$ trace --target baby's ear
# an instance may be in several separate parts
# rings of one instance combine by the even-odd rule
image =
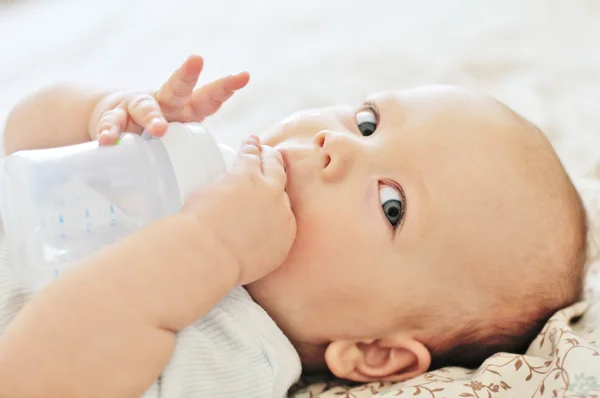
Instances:
[[[330,370],[336,377],[361,382],[384,381],[399,382],[417,376],[426,372],[431,362],[431,357],[428,349],[420,341],[404,336],[399,336],[388,339],[368,340],[341,340],[330,343],[326,350],[325,359]]]

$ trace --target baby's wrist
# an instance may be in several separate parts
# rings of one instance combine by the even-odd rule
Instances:
[[[230,247],[220,231],[219,225],[215,225],[219,220],[209,216],[210,213],[189,212],[184,210],[179,215],[188,221],[191,226],[189,234],[190,239],[189,246],[194,255],[203,262],[210,262],[219,267],[219,274],[226,284],[230,284],[232,288],[238,285],[241,279],[242,273],[242,262],[235,250]]]

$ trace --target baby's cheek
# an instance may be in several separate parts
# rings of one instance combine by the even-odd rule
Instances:
[[[379,184],[373,184],[375,188],[368,189],[360,208],[360,212],[356,218],[356,223],[360,225],[361,232],[364,234],[363,239],[368,236],[369,238],[377,237],[381,238],[381,234],[385,229],[386,226],[380,199],[378,195],[379,191],[375,187]]]
[[[299,258],[303,262],[305,267],[323,267],[323,264],[330,262],[333,255],[341,250],[344,250],[343,242],[344,238],[339,234],[343,234],[343,230],[339,230],[339,225],[329,221],[324,217],[317,217],[310,219],[300,217],[297,221],[297,235],[292,249],[295,253],[295,257]]]

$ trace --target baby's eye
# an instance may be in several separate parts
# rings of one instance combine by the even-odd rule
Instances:
[[[384,214],[391,226],[395,229],[399,226],[402,221],[404,216],[405,210],[404,200],[402,195],[398,189],[390,186],[381,184],[379,187],[379,194],[380,200]]]
[[[366,105],[358,111],[356,115],[356,120],[358,128],[360,132],[363,136],[368,136],[372,135],[375,131],[377,127],[377,117],[376,110],[371,105]]]

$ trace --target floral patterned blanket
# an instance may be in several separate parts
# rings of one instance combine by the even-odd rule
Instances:
[[[427,373],[413,379],[395,384],[387,383],[373,383],[362,385],[349,385],[334,379],[324,380],[304,379],[291,391],[290,396],[296,398],[371,398],[396,397],[439,398],[446,397],[483,398],[526,397],[600,397],[600,251],[596,244],[600,241],[600,183],[596,181],[579,181],[578,187],[586,205],[590,222],[590,248],[585,283],[585,293],[582,301],[558,312],[550,319],[524,355],[501,353],[491,356],[477,369],[445,368]]]

